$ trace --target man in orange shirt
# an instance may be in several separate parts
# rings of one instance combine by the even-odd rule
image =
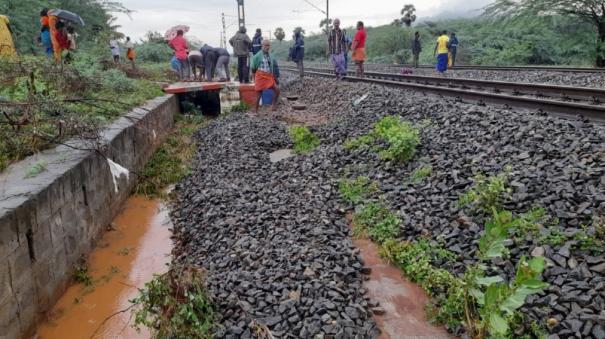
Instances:
[[[366,56],[365,49],[367,34],[362,21],[357,22],[357,32],[354,38],[352,45],[352,60],[356,63],[357,67],[356,75],[360,77],[364,76],[364,64]]]

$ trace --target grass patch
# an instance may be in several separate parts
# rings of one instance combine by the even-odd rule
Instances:
[[[193,134],[207,122],[202,116],[196,115],[179,115],[175,124],[174,132],[170,134],[161,146],[157,150],[141,172],[141,180],[138,184],[135,189],[136,194],[151,196],[163,196],[165,189],[169,186],[178,182],[184,177],[190,173],[190,161],[195,153],[195,144],[192,138]]]
[[[372,131],[367,135],[362,136],[346,141],[344,147],[348,149],[365,149],[380,150],[381,159],[402,162],[409,161],[415,155],[417,146],[420,144],[420,130],[408,122],[402,120],[397,116],[387,116],[378,121],[374,126]],[[375,145],[379,140],[387,144],[386,148],[380,148]]]
[[[294,149],[295,153],[300,154],[304,154],[308,153],[312,151],[320,145],[320,139],[314,134],[305,126],[293,126],[288,129],[288,132],[292,141],[294,145]]]
[[[231,112],[233,113],[238,112],[245,112],[249,110],[250,110],[251,106],[246,103],[242,101],[239,104],[231,106],[230,111]]]
[[[339,181],[339,189],[341,196],[346,202],[354,204],[358,204],[371,193],[378,191],[378,182],[371,182],[369,178],[360,176],[353,180],[343,179]]]
[[[138,307],[135,313],[135,328],[146,327],[153,331],[153,338],[168,338],[183,339],[194,338],[207,339],[212,338],[212,330],[215,325],[215,314],[213,306],[205,291],[203,274],[201,270],[190,267],[185,268],[173,268],[164,274],[155,276],[153,280],[147,283],[141,291],[139,297],[130,301]]]
[[[474,186],[459,198],[459,207],[470,207],[471,209],[480,211],[488,215],[492,213],[493,209],[500,209],[512,191],[508,186],[508,178],[510,169],[506,169],[504,173],[491,177],[486,177],[483,175],[477,175],[474,180]]]
[[[365,205],[354,214],[353,219],[353,225],[354,233],[358,236],[366,235],[376,242],[381,243],[398,236],[400,229],[401,221],[398,216],[380,203],[372,202]]]
[[[424,180],[432,175],[433,168],[429,165],[430,166],[425,166],[418,168],[413,172],[411,176],[411,180],[412,184],[416,185],[424,181]]]

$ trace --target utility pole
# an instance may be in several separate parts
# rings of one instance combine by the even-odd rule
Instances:
[[[245,27],[245,17],[244,4],[244,0],[237,0],[238,6],[238,23],[240,28],[243,27]]]
[[[227,47],[226,42],[226,30],[225,15],[226,14],[222,13],[222,25],[221,44],[221,48],[225,48]]]
[[[329,5],[329,0],[326,0],[326,31],[329,36]]]

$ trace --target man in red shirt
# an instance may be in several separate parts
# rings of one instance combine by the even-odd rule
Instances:
[[[61,21],[57,21],[56,25],[55,26],[56,31],[55,32],[55,36],[57,43],[58,53],[59,57],[59,61],[61,61],[62,55],[62,51],[67,50],[68,50],[70,45],[67,34],[65,28],[65,24]]]
[[[357,32],[354,38],[352,45],[352,60],[356,63],[357,67],[356,75],[359,77],[364,77],[364,69],[363,65],[366,59],[365,46],[367,35],[363,22],[359,21],[357,24]]]
[[[189,52],[188,47],[188,43],[184,37],[184,33],[181,29],[177,31],[177,36],[169,42],[169,45],[174,51],[175,56],[179,63],[179,76],[181,80],[187,80],[190,76],[190,67],[188,59],[188,54]]]

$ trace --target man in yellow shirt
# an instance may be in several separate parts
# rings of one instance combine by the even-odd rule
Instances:
[[[449,43],[449,38],[447,35],[447,31],[443,31],[441,36],[437,39],[437,43],[435,49],[434,55],[436,56],[437,60],[437,64],[436,69],[438,73],[444,74],[448,67],[448,61],[449,51],[448,47]]]

